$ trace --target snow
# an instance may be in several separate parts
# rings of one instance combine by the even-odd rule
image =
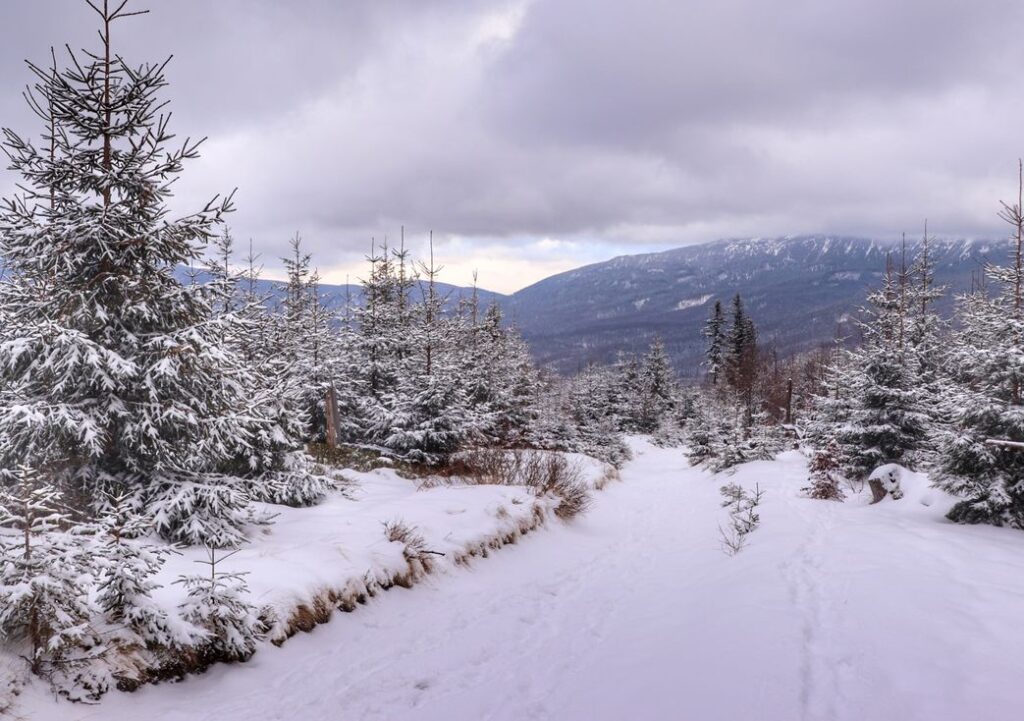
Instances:
[[[862,273],[854,271],[837,271],[839,272],[834,272],[829,276],[831,280],[838,281],[843,280],[856,281],[861,279]],[[827,249],[826,247],[823,251],[824,253]]]
[[[467,567],[447,566],[410,590],[395,589],[277,648],[265,646],[246,665],[220,666],[180,684],[147,687],[133,694],[110,693],[98,707],[58,705],[35,683],[14,710],[17,718],[120,721],[148,718],[176,721],[324,718],[438,720],[600,719],[804,719],[857,720],[1019,719],[1024,636],[1018,613],[1024,590],[1024,533],[1007,529],[954,525],[943,518],[952,501],[919,474],[903,475],[904,499],[871,506],[869,492],[855,494],[845,503],[808,500],[798,490],[807,483],[806,459],[796,451],[742,466],[722,477],[686,465],[680,449],[660,449],[633,438],[635,460],[624,467],[621,480],[599,493],[589,514],[568,524],[557,523]],[[719,525],[727,519],[718,488],[726,482],[764,489],[759,525],[740,554],[730,558],[719,549]],[[511,493],[509,489],[443,489],[408,499],[400,514],[418,521],[420,502],[433,508],[426,516],[465,506],[470,493]],[[330,574],[327,561],[345,563],[348,549],[332,543],[333,557],[279,543],[274,553],[306,560],[301,571],[275,562],[275,573]],[[304,524],[313,508],[278,522],[297,526],[274,530],[294,544],[334,534],[328,522]],[[430,543],[456,545],[432,527]],[[394,503],[381,492],[381,510]]]
[[[675,307],[676,310],[684,310],[689,308],[702,306],[713,296],[710,294],[706,294],[698,297],[680,300]]]
[[[549,516],[557,502],[554,498],[537,498],[523,486],[440,484],[430,479],[418,481],[401,478],[393,469],[385,468],[368,472],[344,471],[356,483],[344,494],[336,493],[313,508],[261,506],[276,516],[266,532],[223,564],[225,571],[246,572],[254,604],[273,606],[283,625],[299,605],[311,603],[318,594],[330,590],[359,592],[372,580],[387,585],[390,579],[409,571],[402,544],[385,538],[384,523],[401,522],[423,536],[428,550],[444,554],[445,563],[455,564],[491,541],[533,526],[535,503]],[[170,560],[156,580],[164,586],[152,594],[165,608],[173,608],[184,599],[184,588],[171,582],[180,574],[197,572],[195,562],[206,558],[205,549],[193,548]],[[609,467],[579,454],[565,454],[570,463],[579,467],[583,478],[593,485]],[[276,628],[271,635],[280,638],[284,628]]]
[[[899,464],[890,463],[879,466],[871,472],[867,480],[875,480],[879,481],[885,490],[891,492],[900,488],[902,478],[911,472]]]

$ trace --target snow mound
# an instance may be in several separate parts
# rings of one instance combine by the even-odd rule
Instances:
[[[407,479],[391,468],[380,468],[365,472],[343,471],[352,486],[331,494],[317,506],[302,508],[256,503],[257,509],[274,516],[274,523],[250,535],[252,540],[218,565],[218,571],[245,574],[249,602],[265,610],[272,624],[266,639],[278,646],[299,631],[308,631],[332,618],[336,611],[351,612],[380,592],[398,586],[408,589],[429,573],[446,572],[520,539],[559,515],[560,497],[521,485],[472,483],[460,478]],[[154,579],[160,586],[151,594],[155,603],[168,612],[171,624],[183,623],[179,613],[188,590],[174,580],[196,572],[197,564],[207,559],[205,547],[189,547],[170,557]],[[25,665],[14,653],[0,650],[0,715],[13,701],[23,678],[11,671]],[[603,487],[614,467],[579,454],[565,454],[588,490]],[[119,666],[134,666],[127,687],[159,679],[161,671],[144,660],[120,659],[110,659]]]

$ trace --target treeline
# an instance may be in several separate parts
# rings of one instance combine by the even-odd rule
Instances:
[[[692,413],[685,426],[686,449],[692,463],[704,463],[717,472],[746,461],[771,459],[795,438],[794,423],[810,411],[822,380],[822,367],[826,358],[820,351],[782,358],[773,344],[762,344],[756,324],[740,294],[736,294],[726,306],[719,300],[715,301],[703,332],[706,344],[703,383],[693,390]]]
[[[297,238],[286,264],[288,280],[277,293],[255,296],[260,269],[251,258],[243,271],[223,274],[233,290],[234,313],[244,313],[250,331],[238,338],[240,352],[264,366],[278,364],[281,372],[266,381],[294,416],[304,423],[303,441],[323,441],[328,433],[327,398],[337,399],[337,442],[367,447],[398,460],[435,465],[460,449],[475,445],[525,445],[545,383],[517,332],[505,324],[497,304],[481,307],[476,293],[455,303],[440,294],[435,283],[439,270],[429,264],[414,263],[405,248],[389,249],[386,245],[370,255],[360,301],[333,308],[326,305],[318,290],[319,280]],[[230,236],[220,242],[224,255],[230,255]]]

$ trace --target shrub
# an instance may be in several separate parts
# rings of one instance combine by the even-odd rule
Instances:
[[[527,486],[537,496],[550,495],[560,499],[554,514],[563,519],[569,519],[583,512],[589,507],[591,500],[590,490],[582,478],[579,467],[558,453],[530,450],[481,449],[458,454],[452,461],[447,470],[448,475],[459,476],[469,483],[496,485]]]
[[[402,520],[393,520],[384,523],[384,534],[388,541],[401,543],[404,548],[403,553],[407,560],[420,559],[429,554],[425,540],[415,527],[408,526]]]
[[[760,519],[757,509],[765,493],[757,485],[752,494],[747,491],[737,484],[731,483],[721,487],[720,491],[724,499],[721,505],[729,510],[729,523],[727,527],[719,526],[720,534],[720,542],[725,553],[730,556],[735,555],[745,546],[748,535],[758,527]]]

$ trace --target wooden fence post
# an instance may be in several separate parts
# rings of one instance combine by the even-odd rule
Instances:
[[[340,422],[336,389],[332,383],[326,392],[325,403],[326,437],[326,442],[329,447],[336,448],[338,444],[339,428]]]

